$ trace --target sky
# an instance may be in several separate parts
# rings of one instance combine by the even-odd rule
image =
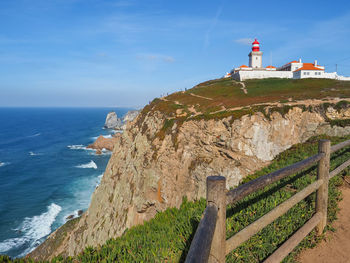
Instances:
[[[177,91],[188,89],[203,81],[221,77],[233,68],[248,62],[252,39],[257,38],[261,44],[264,66],[270,65],[279,66],[300,58],[305,62],[312,62],[317,58],[319,65],[326,65],[326,72],[334,72],[337,63],[339,74],[350,77],[350,1],[300,1],[296,0],[292,1],[168,0],[0,0],[0,107],[142,107],[155,98]]]

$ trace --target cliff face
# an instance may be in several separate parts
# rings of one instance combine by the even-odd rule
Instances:
[[[180,124],[175,124],[165,129],[166,116],[158,111],[151,111],[139,115],[133,122],[129,123],[124,133],[116,142],[114,150],[103,177],[101,183],[92,196],[90,207],[75,226],[51,252],[49,257],[60,254],[69,255],[74,255],[80,252],[85,246],[96,246],[104,243],[109,238],[119,236],[128,228],[151,218],[159,211],[172,206],[179,207],[185,195],[190,201],[205,196],[205,189],[206,176],[218,174],[226,176],[228,187],[234,187],[238,185],[242,178],[266,165],[278,154],[295,144],[303,142],[314,135],[323,134],[338,136],[350,133],[350,127],[333,127],[325,121],[333,118],[342,119],[350,117],[350,109],[345,108],[338,111],[330,107],[324,112],[313,110],[303,110],[299,107],[291,107],[284,116],[276,111],[267,116],[259,112],[236,119],[231,116],[217,120],[188,120]],[[33,255],[38,258],[42,258],[39,247]],[[54,239],[55,233],[49,239]]]

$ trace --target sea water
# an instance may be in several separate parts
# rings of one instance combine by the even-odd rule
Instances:
[[[114,131],[102,128],[108,111],[115,110],[118,116],[124,115],[129,109],[121,108],[113,109],[107,108],[0,108],[0,254],[6,254],[13,257],[20,257],[24,256],[45,240],[50,233],[66,222],[67,215],[77,215],[79,210],[87,210],[92,194],[101,179],[110,156],[108,152],[98,155],[92,150],[87,149],[86,146],[91,143],[100,135],[110,137]]]

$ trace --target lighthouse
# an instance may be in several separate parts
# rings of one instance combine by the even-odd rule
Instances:
[[[249,67],[254,68],[252,69],[258,68],[262,68],[262,54],[263,54],[260,50],[260,43],[259,43],[256,38],[255,40],[252,44],[252,50],[249,54]]]

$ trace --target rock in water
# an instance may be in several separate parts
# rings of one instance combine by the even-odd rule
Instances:
[[[78,210],[78,216],[81,216],[83,214],[83,210]]]
[[[114,112],[109,112],[107,115],[104,127],[110,129],[120,129],[122,125],[122,123],[121,119],[116,116],[118,115]]]
[[[70,215],[66,217],[66,220],[70,220],[74,218],[74,215]]]
[[[89,148],[97,150],[96,153],[97,154],[101,154],[104,148],[105,149],[111,151],[113,151],[114,146],[119,139],[120,135],[118,133],[111,138],[105,138],[101,135],[98,137],[94,143],[87,146],[87,148]]]

